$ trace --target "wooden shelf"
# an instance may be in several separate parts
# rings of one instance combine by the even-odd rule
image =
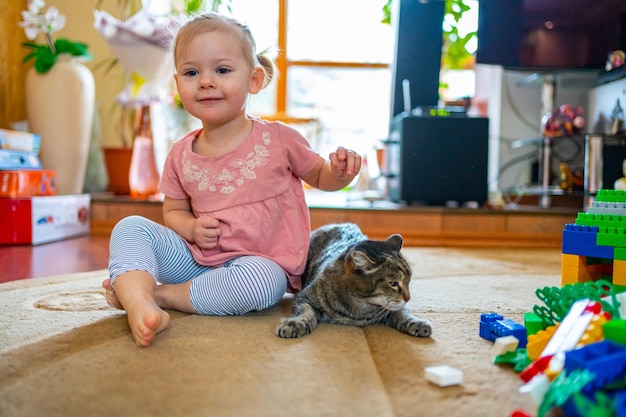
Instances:
[[[539,209],[535,207],[524,207],[514,210],[476,209],[452,209],[440,207],[410,207],[388,208],[364,207],[336,207],[310,206],[311,226],[314,229],[325,224],[341,222],[353,222],[359,225],[366,235],[373,239],[383,239],[394,233],[402,234],[407,246],[538,247],[561,247],[562,233],[565,224],[574,222],[579,210],[574,208],[546,209]],[[126,197],[114,197],[93,195],[92,200],[91,234],[97,236],[108,236],[116,223],[124,217],[135,214],[163,223],[162,204],[158,202],[133,201]]]

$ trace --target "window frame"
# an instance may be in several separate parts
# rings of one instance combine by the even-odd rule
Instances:
[[[288,60],[287,53],[288,39],[287,34],[288,20],[287,16],[288,0],[278,0],[279,4],[278,11],[278,54],[275,60],[276,69],[280,75],[277,80],[276,93],[276,101],[275,116],[280,119],[281,117],[289,118],[287,109],[288,85],[288,75],[290,67],[297,67],[342,68],[384,69],[390,68],[390,64],[382,63],[348,62],[326,61],[312,61]]]

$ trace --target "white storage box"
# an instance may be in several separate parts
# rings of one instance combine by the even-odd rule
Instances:
[[[67,195],[9,198],[0,198],[0,244],[39,244],[63,239],[76,236],[88,234],[90,230],[90,195],[86,194]]]

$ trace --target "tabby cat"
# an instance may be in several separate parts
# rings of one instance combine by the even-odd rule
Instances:
[[[409,286],[412,271],[406,260],[400,252],[403,241],[401,235],[395,234],[382,241],[368,240],[355,224],[344,223],[324,226],[311,233],[310,246],[306,267],[302,277],[303,290],[295,297],[292,317],[283,319],[277,329],[277,335],[283,338],[297,338],[311,333],[320,322],[360,326],[378,323],[387,325],[409,335],[420,337],[429,337],[432,332],[431,324],[426,320],[416,318],[405,307],[410,297]]]

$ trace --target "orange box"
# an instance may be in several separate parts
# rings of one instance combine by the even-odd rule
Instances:
[[[43,196],[56,195],[57,191],[56,186],[56,179],[57,175],[55,170],[8,170],[6,171],[0,171],[0,197],[8,197]]]

